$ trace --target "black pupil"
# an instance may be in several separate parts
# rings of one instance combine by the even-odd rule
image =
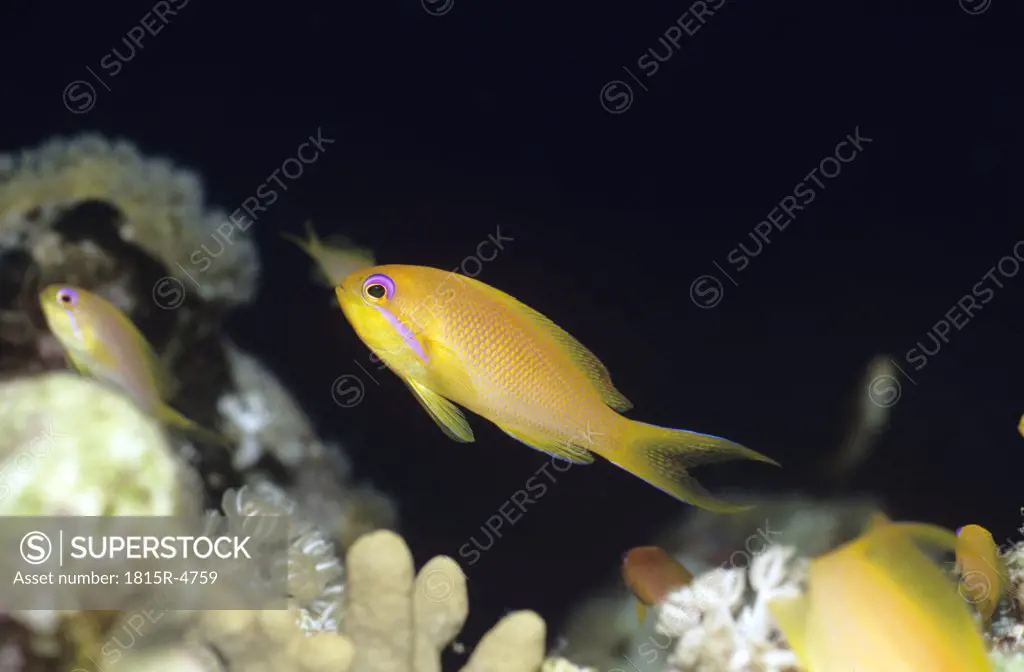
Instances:
[[[70,296],[67,294],[61,294],[59,298],[62,302],[66,303],[70,302]]]
[[[367,287],[367,292],[371,297],[376,298],[382,298],[386,295],[386,290],[384,286],[380,284],[374,284]]]

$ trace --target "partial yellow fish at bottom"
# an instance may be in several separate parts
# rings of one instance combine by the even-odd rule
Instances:
[[[918,546],[949,552],[957,546],[956,534],[937,526],[918,523],[893,522],[878,514],[867,531],[860,537],[810,562],[806,594],[797,597],[776,599],[769,603],[769,610],[803,667],[810,672],[991,672],[985,642],[955,584]]]

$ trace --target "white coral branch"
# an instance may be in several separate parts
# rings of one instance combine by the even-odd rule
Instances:
[[[749,568],[718,568],[697,578],[689,585],[669,595],[661,607],[657,632],[679,638],[669,662],[668,672],[745,672],[749,670],[768,672],[785,672],[796,667],[796,657],[785,644],[770,614],[768,603],[774,599],[800,594],[807,567],[805,560],[794,560],[795,548],[771,545],[763,552],[753,557]]]

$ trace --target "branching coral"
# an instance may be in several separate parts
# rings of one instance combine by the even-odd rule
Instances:
[[[688,586],[670,595],[660,607],[657,632],[676,639],[665,670],[672,672],[797,672],[797,660],[775,624],[767,606],[771,600],[804,592],[808,560],[795,557],[796,549],[786,546],[774,545],[752,559],[749,568],[716,569],[699,576]],[[999,672],[1018,672],[1024,668],[1024,544],[1020,543],[1004,555],[1010,570],[1011,587],[997,618],[986,635],[994,671]]]
[[[223,497],[223,509],[230,528],[242,530],[246,529],[245,519],[254,516],[268,517],[275,516],[289,523],[289,541],[287,557],[288,587],[293,606],[297,611],[299,628],[308,633],[324,631],[336,632],[340,627],[345,594],[344,571],[331,543],[321,531],[297,515],[297,505],[280,489],[268,482],[263,481],[251,486],[244,486],[237,491],[228,490]]]
[[[1009,573],[1009,585],[1006,596],[1000,605],[986,638],[992,650],[992,660],[998,670],[1024,670],[1024,542],[1018,542],[1003,554]]]
[[[794,559],[795,549],[782,546],[771,546],[751,560],[749,568],[716,569],[695,579],[690,585],[670,595],[662,607],[657,628],[659,633],[679,638],[669,659],[669,669],[690,672],[740,672],[748,670],[762,670],[766,672],[785,672],[796,668],[796,657],[785,644],[767,609],[768,602],[774,599],[798,594],[806,571],[806,561]]]
[[[338,447],[322,443],[308,418],[278,379],[252,356],[226,341],[225,350],[234,385],[230,391],[221,396],[217,406],[225,420],[225,432],[237,445],[233,458],[235,468],[241,471],[251,468],[265,455],[271,456],[292,472],[293,484],[288,493],[297,503],[302,516],[326,531],[345,549],[360,535],[378,528],[393,526],[396,516],[393,504],[379,493],[365,486],[354,487],[350,482],[350,466]]]
[[[465,579],[456,562],[446,557],[435,557],[414,575],[411,553],[399,536],[388,531],[379,531],[361,537],[347,552],[348,589],[340,633],[327,631],[309,634],[300,627],[302,613],[294,607],[288,611],[216,611],[196,613],[185,628],[184,644],[155,648],[142,646],[125,652],[111,668],[119,672],[154,672],[147,665],[173,659],[188,660],[193,669],[208,672],[278,672],[440,672],[440,655],[460,631],[469,610]],[[545,624],[535,612],[523,611],[509,614],[483,637],[462,672],[539,672],[544,658]],[[224,665],[210,663],[214,652]],[[158,641],[156,629],[147,635]]]
[[[321,450],[309,419],[287,392],[277,378],[253,357],[228,343],[226,353],[235,389],[218,400],[219,411],[229,420],[225,433],[237,443],[233,461],[236,468],[244,469],[255,464],[264,453],[272,453],[284,465],[291,467],[298,465],[312,450]]]
[[[440,654],[459,632],[468,613],[468,601],[465,578],[456,562],[446,557],[433,558],[414,579],[411,554],[399,536],[387,531],[378,531],[360,538],[349,551],[348,562],[350,599],[346,612],[345,631],[355,644],[356,654],[351,672],[435,672],[440,670]],[[545,625],[535,612],[519,611],[508,615],[483,637],[462,672],[536,672],[544,658]]]

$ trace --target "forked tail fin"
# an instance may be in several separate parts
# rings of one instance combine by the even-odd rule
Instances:
[[[754,460],[780,466],[776,461],[741,445],[719,437],[682,430],[672,429],[631,421],[632,440],[617,451],[611,450],[606,456],[610,461],[677,499],[713,512],[730,513],[748,510],[754,506],[733,504],[715,497],[688,473],[689,468],[701,465],[743,459]]]

